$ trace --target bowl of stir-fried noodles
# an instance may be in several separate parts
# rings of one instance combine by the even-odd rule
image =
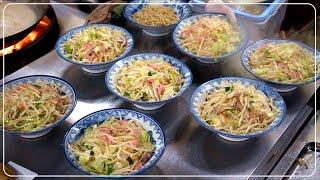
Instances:
[[[275,40],[266,39],[255,42],[251,45],[243,52],[242,59],[242,63],[246,70],[256,77],[264,81],[276,90],[280,92],[286,92],[291,91],[302,85],[314,82],[320,78],[318,71],[320,66],[320,53],[312,48],[302,43],[290,40]]]
[[[61,59],[74,64],[80,65],[83,70],[89,73],[100,73],[104,72],[115,62],[120,59],[125,57],[132,49],[134,45],[134,42],[132,36],[128,31],[123,28],[114,25],[108,24],[93,24],[91,25],[86,25],[72,29],[61,36],[57,41],[55,49],[57,53]]]
[[[284,119],[286,115],[286,106],[284,101],[280,95],[270,87],[260,82],[253,80],[237,77],[226,77],[211,80],[203,84],[197,88],[191,97],[190,104],[190,110],[195,120],[199,122],[202,126],[223,138],[232,141],[243,141],[249,138],[257,137],[269,133],[278,127]]]
[[[185,2],[181,0],[166,0],[162,1],[140,0],[132,0],[125,8],[123,14],[131,23],[140,28],[142,28],[145,33],[151,36],[163,36],[171,32],[172,29],[182,20],[190,16],[192,12],[190,6],[187,4],[180,4]]]
[[[33,76],[29,76],[23,77],[9,81],[4,84],[4,91],[0,93],[1,105],[1,124],[1,129],[6,133],[16,134],[26,138],[36,138],[44,135],[50,132],[55,127],[64,121],[72,112],[76,104],[76,94],[72,86],[66,81],[56,77],[44,75],[35,75]]]
[[[236,24],[229,22],[226,15],[213,13],[195,15],[183,20],[178,24],[174,30],[172,35],[173,41],[177,48],[183,53],[196,59],[202,63],[209,64],[213,64],[218,63],[224,60],[230,56],[234,55],[239,52],[244,48],[247,43],[248,39],[247,32],[246,28],[239,22]]]
[[[155,120],[148,116],[135,111],[124,109],[107,109],[95,112],[84,117],[75,123],[66,134],[64,140],[64,149],[65,155],[70,163],[76,168],[86,174],[109,177],[123,177],[130,175],[141,174],[156,164],[164,152],[165,148],[165,136],[160,126]]]
[[[105,77],[105,82],[109,90],[115,95],[141,109],[148,110],[154,110],[164,106],[167,102],[172,100],[177,97],[181,96],[190,86],[192,82],[192,73],[188,67],[177,59],[171,56],[157,53],[143,53],[129,56],[117,62],[110,68]]]

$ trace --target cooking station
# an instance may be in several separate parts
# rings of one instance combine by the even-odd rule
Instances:
[[[5,39],[4,48],[1,43],[2,50],[0,50],[0,56],[6,55],[5,72],[5,76],[17,70],[31,62],[39,58],[45,54],[51,51],[55,44],[55,42],[58,38],[60,33],[59,25],[57,21],[57,18],[53,9],[51,6],[37,5],[43,8],[44,13],[39,21],[34,25],[24,31]],[[4,72],[2,66],[1,67],[1,72]]]
[[[111,94],[107,89],[104,80],[104,73],[94,75],[86,73],[79,67],[61,60],[54,49],[43,55],[36,60],[7,76],[0,83],[24,76],[42,74],[51,75],[65,79],[73,85],[78,95],[78,101],[74,110],[64,123],[45,136],[35,139],[25,139],[18,136],[6,134],[0,136],[4,141],[1,145],[1,150],[4,143],[4,162],[12,161],[38,174],[47,176],[84,175],[69,164],[65,156],[62,144],[64,136],[72,124],[88,114],[99,110],[111,108],[121,108],[130,109],[141,112],[155,118],[163,128],[166,138],[166,150],[157,164],[145,174],[151,177],[163,176],[169,178],[175,176],[203,176],[204,179],[212,177],[218,178],[225,175],[237,177],[257,179],[257,175],[290,175],[289,171],[279,170],[284,167],[279,167],[278,162],[285,166],[287,161],[281,159],[286,157],[285,152],[295,143],[296,135],[300,134],[303,127],[307,128],[312,132],[313,125],[305,126],[311,122],[315,111],[310,99],[314,98],[315,84],[310,84],[299,88],[294,91],[281,94],[287,105],[287,117],[276,130],[269,134],[258,138],[254,138],[241,142],[231,142],[223,139],[202,127],[193,119],[188,106],[191,94],[199,85],[214,78],[228,76],[237,76],[253,78],[241,65],[241,52],[217,65],[209,65],[201,64],[189,57],[179,52],[171,41],[171,34],[164,37],[151,37],[143,33],[141,29],[136,28],[128,23],[124,23],[125,28],[134,36],[135,45],[129,55],[145,52],[158,52],[168,54],[177,58],[190,67],[194,77],[192,85],[183,96],[176,99],[158,110],[148,111],[141,110]],[[87,14],[79,10],[77,5],[52,4],[60,29],[60,35],[73,28],[83,25]],[[313,143],[309,146],[316,145],[314,137],[307,140]],[[300,148],[296,147],[295,152],[301,152]],[[46,49],[44,45],[37,50]],[[55,38],[48,40],[56,42]],[[307,176],[308,174],[299,174]]]

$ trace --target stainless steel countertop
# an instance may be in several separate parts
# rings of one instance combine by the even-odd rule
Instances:
[[[315,153],[310,153],[311,160],[305,162],[308,168],[303,167],[299,169],[304,173],[297,174],[292,171],[298,167],[294,167],[297,162],[297,159],[307,153],[302,151],[308,146],[312,143],[320,143],[320,111],[317,111],[315,115],[310,119],[303,129],[299,134],[295,140],[288,149],[274,168],[271,173],[271,175],[278,175],[282,174],[284,176],[289,177],[293,179],[299,179],[299,177],[294,177],[298,175],[311,176],[310,179],[315,179],[319,178],[320,173],[319,161],[318,162],[316,167],[315,165],[314,156],[317,156],[317,160],[319,157],[319,152]],[[268,178],[268,180],[275,179],[273,178]],[[313,170],[316,172],[312,175]],[[313,145],[316,146],[316,144]]]
[[[78,94],[78,102],[73,112],[62,125],[56,128],[49,134],[41,138],[32,140],[25,139],[18,136],[5,135],[5,160],[15,162],[39,174],[52,175],[63,175],[82,174],[69,164],[64,156],[62,143],[64,135],[73,123],[88,114],[101,109],[121,107],[139,111],[155,118],[162,126],[167,139],[167,147],[163,156],[157,164],[148,174],[165,175],[238,175],[247,176],[251,174],[266,161],[267,155],[278,141],[279,137],[283,134],[314,92],[314,84],[309,84],[290,93],[282,94],[288,108],[287,117],[275,131],[263,137],[255,138],[242,142],[229,142],[203,128],[192,117],[188,105],[191,94],[199,85],[209,80],[222,76],[240,76],[254,78],[241,66],[240,54],[226,60],[222,64],[209,66],[198,63],[193,59],[181,54],[173,44],[170,36],[162,37],[149,37],[140,30],[129,25],[128,30],[132,33],[135,40],[135,48],[130,54],[142,52],[162,52],[176,57],[188,65],[193,72],[194,82],[190,89],[181,97],[176,99],[159,110],[151,111],[144,111],[136,108],[132,105],[117,98],[108,91],[104,83],[104,74],[96,75],[87,74],[78,67],[59,59],[54,50],[44,56],[5,78],[5,81],[26,75],[43,74],[52,75],[63,78],[73,84]],[[58,18],[62,33],[74,27],[83,25],[85,14],[75,9],[61,5],[53,5]]]

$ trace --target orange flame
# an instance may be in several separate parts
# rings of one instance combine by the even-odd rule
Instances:
[[[41,35],[45,33],[49,26],[51,22],[51,20],[46,16],[44,16],[34,29],[33,31],[29,33],[26,37],[15,44],[0,50],[0,56],[6,55],[14,52],[20,50],[29,45],[40,37],[41,37]]]

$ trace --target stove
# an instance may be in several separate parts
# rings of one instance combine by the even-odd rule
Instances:
[[[33,61],[37,59],[51,51],[55,44],[55,43],[59,36],[60,30],[56,15],[51,5],[49,7],[45,15],[40,21],[28,35],[21,39],[15,39],[6,41],[4,49],[1,44],[0,56],[4,57],[5,67],[5,71],[3,71],[3,66],[1,66],[1,73],[5,73],[5,76],[12,73]]]

